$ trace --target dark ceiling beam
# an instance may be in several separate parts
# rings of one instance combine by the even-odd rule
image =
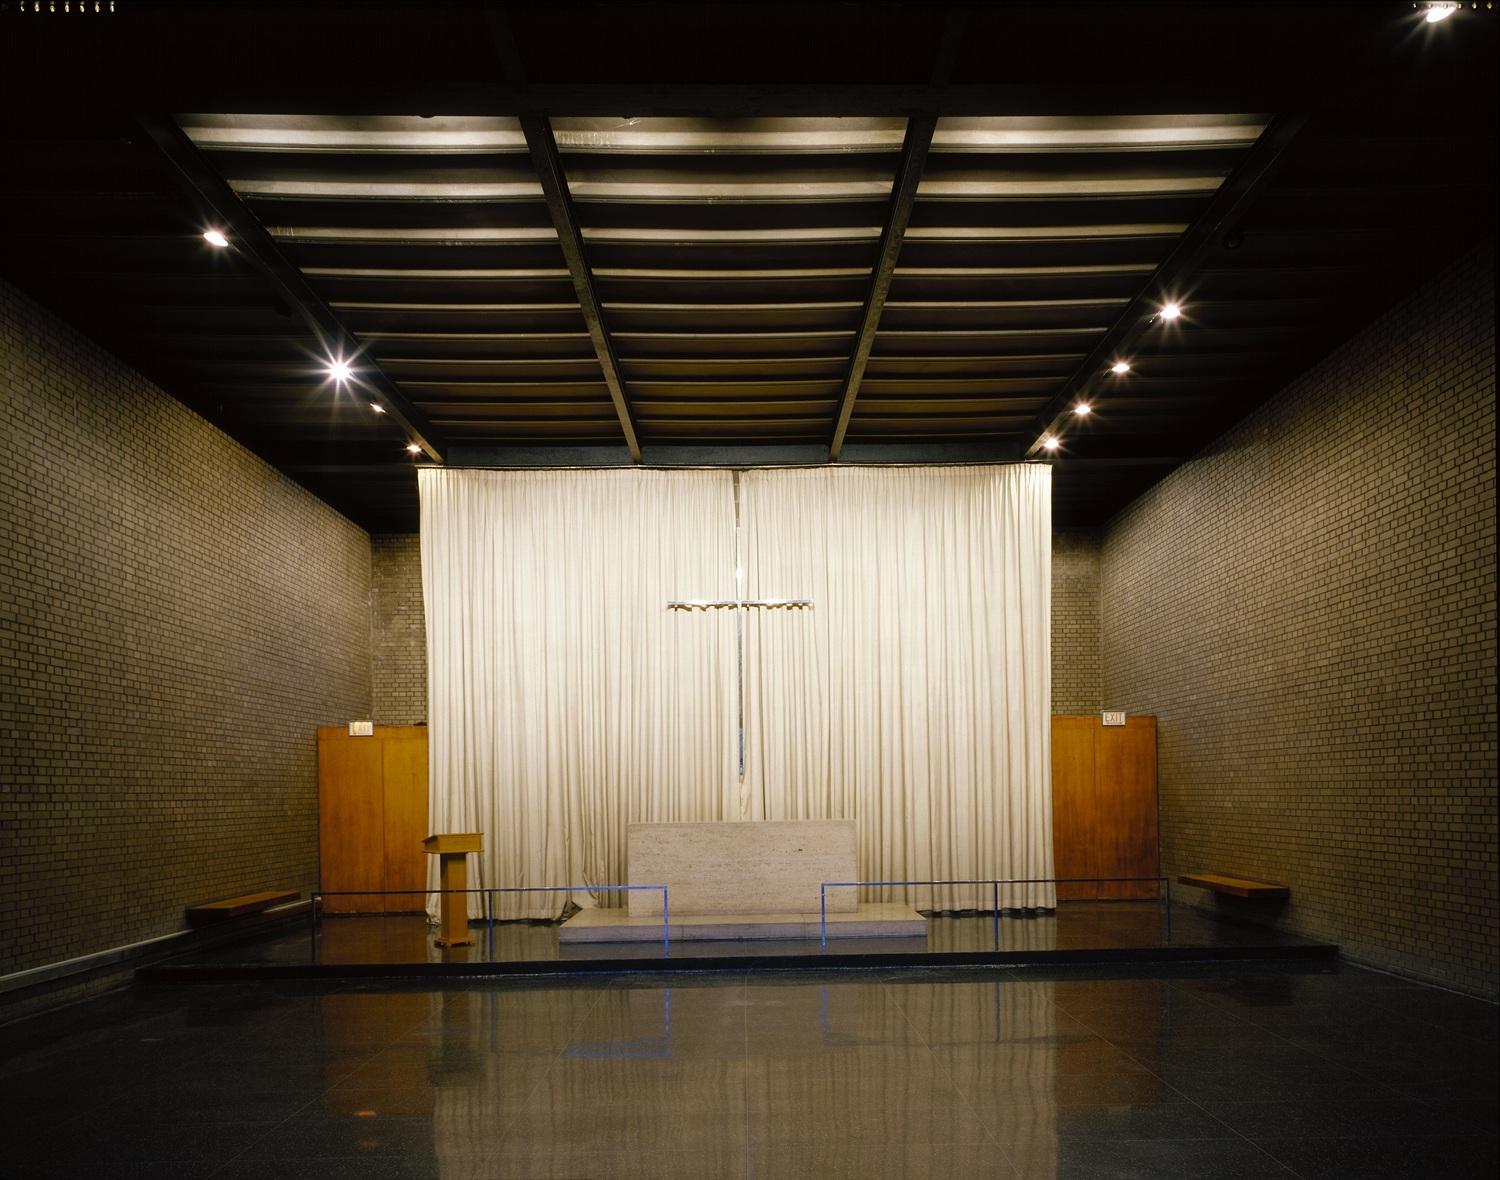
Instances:
[[[635,463],[642,460],[636,427],[613,344],[586,259],[567,184],[550,121],[542,116],[527,115],[519,118],[532,161],[541,183],[549,213],[553,222],[587,328],[628,449]]]
[[[836,461],[840,455],[894,273],[937,122],[935,115],[919,115],[908,121],[887,215],[881,234],[876,265],[872,274],[853,351],[845,377],[829,449],[829,461]]]
[[[274,293],[308,325],[329,357],[341,357],[354,363],[358,379],[414,443],[434,462],[444,462],[446,441],[352,334],[296,267],[284,258],[274,240],[176,123],[163,115],[136,114],[135,121],[158,150],[174,178],[230,238],[232,248],[268,282]]]
[[[1218,189],[1205,210],[1066,383],[1036,418],[1033,438],[1024,453],[1030,459],[1042,452],[1044,438],[1060,433],[1063,424],[1074,419],[1073,406],[1088,398],[1115,360],[1127,357],[1134,343],[1155,323],[1160,306],[1174,298],[1195,268],[1244,215],[1265,188],[1308,119],[1304,114],[1282,114],[1273,117],[1243,160]]]

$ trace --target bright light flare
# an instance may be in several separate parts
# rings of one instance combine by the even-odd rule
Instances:
[[[1458,4],[1448,4],[1436,3],[1428,5],[1425,15],[1425,22],[1430,23],[1436,23],[1446,19],[1457,11]]]
[[[209,229],[204,232],[203,236],[206,241],[217,248],[225,248],[229,246],[229,241],[226,235],[221,231],[217,229]]]
[[[352,367],[348,361],[341,359],[337,359],[329,363],[328,372],[329,376],[335,381],[341,383],[348,381],[352,375]]]
[[[415,442],[413,442],[406,445],[406,450],[409,454],[416,455],[421,453],[422,449],[421,445]]]
[[[1080,402],[1074,408],[1075,415],[1082,417],[1088,416],[1091,412],[1091,405],[1086,402]]]
[[[385,414],[386,411],[384,406],[376,402],[370,402],[370,409],[377,414]]]
[[[1162,308],[1160,312],[1160,317],[1165,320],[1174,320],[1182,314],[1182,308],[1176,303],[1167,303]]]
[[[1130,371],[1131,367],[1127,361],[1121,360],[1111,366],[1110,372],[1118,375],[1122,375]]]
[[[1042,443],[1043,448],[1049,452],[1054,452],[1060,447],[1060,440],[1053,436],[1047,436]]]

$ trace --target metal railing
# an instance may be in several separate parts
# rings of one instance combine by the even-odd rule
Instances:
[[[999,894],[1001,885],[1038,885],[1136,883],[1152,882],[1166,886],[1163,895],[1165,903],[1165,939],[1171,943],[1171,882],[1169,877],[1123,877],[1119,878],[1012,879],[939,880],[822,882],[820,886],[820,925],[822,950],[826,953],[828,936],[827,907],[827,891],[832,888],[899,886],[959,886],[990,885],[993,891],[993,927],[996,951],[1000,950],[1000,924],[1001,910]]]
[[[618,886],[498,887],[457,890],[430,889],[414,890],[313,891],[310,896],[309,919],[310,951],[313,962],[317,959],[317,930],[322,918],[322,900],[330,897],[415,896],[424,898],[446,894],[482,894],[485,898],[485,914],[483,919],[487,924],[489,949],[493,952],[494,930],[494,894],[576,892],[626,892],[640,890],[659,890],[662,894],[662,932],[663,958],[670,958],[670,935],[668,889],[663,885],[624,885]]]

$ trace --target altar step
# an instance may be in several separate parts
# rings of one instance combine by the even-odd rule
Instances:
[[[820,913],[792,913],[670,916],[665,928],[668,942],[822,939]],[[557,929],[558,944],[663,942],[664,926],[662,917],[631,917],[626,910],[582,909]],[[830,939],[869,938],[927,938],[927,919],[915,910],[900,903],[861,903],[855,912],[827,913],[827,934]]]

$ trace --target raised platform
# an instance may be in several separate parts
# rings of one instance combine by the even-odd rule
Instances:
[[[751,940],[821,939],[822,929],[819,912],[807,913],[690,915],[672,918],[667,922],[669,942]],[[558,944],[641,942],[661,942],[664,934],[662,917],[632,916],[625,910],[590,909],[581,910],[557,929]],[[828,912],[827,921],[829,938],[926,938],[927,919],[906,905],[895,903],[860,903],[854,912]]]
[[[232,946],[201,950],[137,972],[142,981],[187,983],[276,978],[324,980],[417,977],[499,977],[550,974],[728,970],[808,970],[860,968],[1049,967],[1085,964],[1150,964],[1256,960],[1335,960],[1338,947],[1291,934],[1228,921],[1216,912],[1175,906],[1169,930],[1162,904],[1152,901],[1062,902],[1055,912],[1028,915],[934,914],[926,919],[926,931],[914,937],[847,937],[832,930],[826,947],[818,937],[698,940],[672,932],[669,949],[662,946],[660,918],[652,920],[653,937],[637,941],[561,944],[557,923],[520,921],[470,925],[476,946],[439,948],[425,916],[338,917]]]

